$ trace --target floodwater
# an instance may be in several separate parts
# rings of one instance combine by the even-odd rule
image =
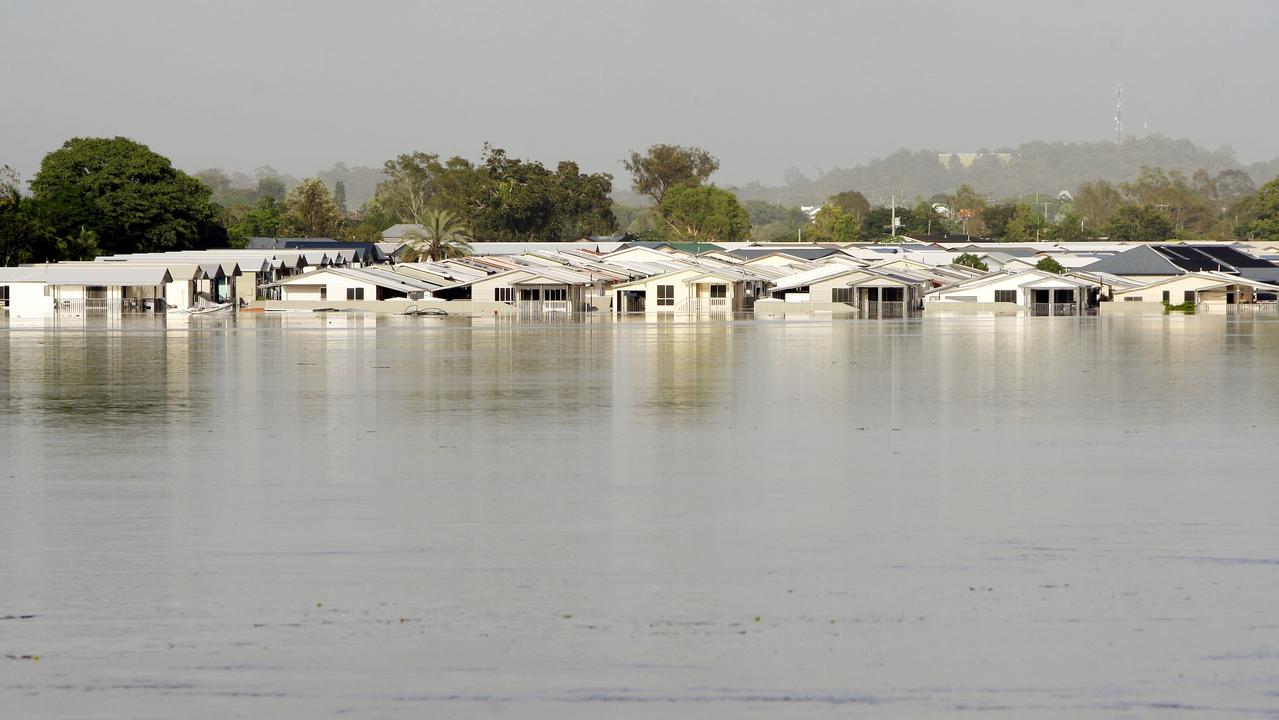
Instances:
[[[52,327],[0,323],[0,715],[6,718],[313,718],[340,715],[387,718],[761,718],[794,717],[1218,718],[1279,716],[1279,321],[1212,316],[768,321],[527,323],[447,318],[243,315],[230,319],[67,321]]]

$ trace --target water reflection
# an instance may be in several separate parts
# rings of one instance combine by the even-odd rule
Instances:
[[[671,705],[670,714],[715,717],[774,714],[782,697],[817,712],[865,696],[908,718],[959,705],[1007,707],[1011,717],[1052,716],[1065,697],[1076,714],[1112,715],[1117,693],[1141,707],[1172,703],[1261,713],[1269,708],[1264,647],[1279,639],[1262,625],[1273,591],[1273,419],[1279,376],[1279,322],[1206,316],[922,319],[892,321],[593,319],[580,323],[533,323],[503,318],[406,318],[342,313],[173,318],[0,328],[0,569],[0,612],[38,616],[0,626],[6,653],[39,652],[46,661],[4,664],[0,701],[24,717],[93,700],[121,716],[180,715],[196,702],[251,716],[307,717],[343,706],[377,716],[466,715],[600,716],[624,702]],[[1223,687],[1220,657],[1243,669]],[[1124,653],[1099,652],[1121,637]]]

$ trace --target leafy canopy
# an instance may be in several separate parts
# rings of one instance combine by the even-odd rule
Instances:
[[[703,184],[719,167],[718,159],[702,148],[664,144],[652,145],[644,154],[632,150],[628,159],[623,159],[623,165],[633,178],[632,188],[638,193],[652,198],[654,202],[660,205],[667,192],[672,188],[679,185],[696,186]]]
[[[228,239],[210,203],[210,190],[192,177],[174,168],[169,160],[130,138],[73,138],[45,157],[30,187],[54,233],[59,237],[78,236],[81,228],[94,234],[101,249],[109,253],[175,250],[224,246]]]
[[[413,257],[419,260],[424,259],[434,261],[469,255],[471,251],[470,243],[472,239],[469,229],[459,217],[447,210],[429,210],[423,215],[420,226],[407,230],[406,235]]]
[[[659,212],[671,230],[680,238],[707,242],[728,241],[738,241],[748,236],[751,228],[749,213],[738,204],[736,197],[732,192],[711,186],[676,185],[667,190],[659,207]]]

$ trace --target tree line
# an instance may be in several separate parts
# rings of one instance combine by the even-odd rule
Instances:
[[[463,254],[472,241],[559,241],[624,232],[651,241],[878,241],[901,235],[958,235],[1002,241],[1076,241],[1106,237],[1118,240],[1279,240],[1279,178],[1257,189],[1248,174],[1238,169],[1180,171],[1144,166],[1131,182],[1087,181],[1071,192],[997,200],[966,185],[892,208],[871,202],[863,192],[847,188],[831,195],[814,210],[747,198],[711,182],[721,162],[705,148],[663,144],[632,152],[621,162],[632,177],[631,189],[651,204],[627,207],[612,203],[613,176],[586,172],[567,159],[550,168],[486,144],[479,161],[416,151],[387,161],[371,197],[358,208],[348,209],[343,179],[330,185],[321,177],[287,181],[265,168],[250,188],[214,169],[189,175],[138,141],[120,138],[73,138],[46,156],[24,195],[17,174],[7,167],[0,171],[0,261],[4,264],[90,258],[100,254],[240,246],[251,237],[321,237],[357,241],[380,241],[383,229],[401,222],[421,226],[415,246],[425,258]]]

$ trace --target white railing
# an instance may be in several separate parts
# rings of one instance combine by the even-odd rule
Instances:
[[[713,297],[709,299],[709,306],[712,310],[716,309],[722,310],[728,307],[728,298],[719,298]]]

